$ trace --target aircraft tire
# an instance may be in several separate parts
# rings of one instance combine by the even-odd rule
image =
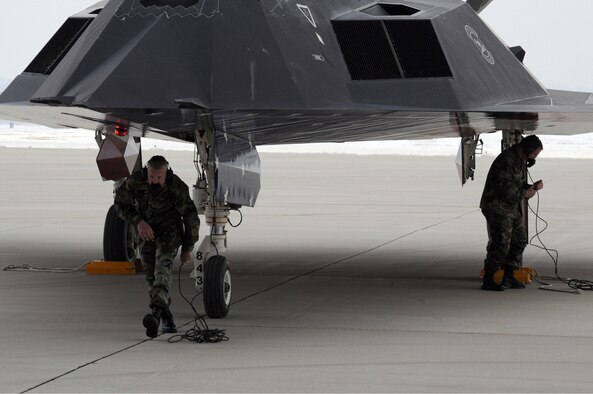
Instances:
[[[213,318],[221,318],[226,317],[230,309],[232,288],[230,268],[230,264],[224,256],[214,256],[208,259],[204,269],[204,281],[203,296],[205,311],[208,317]]]
[[[117,214],[113,204],[108,210],[105,221],[103,241],[104,261],[134,261],[136,258],[136,252],[134,243],[135,231],[132,225],[122,220]]]

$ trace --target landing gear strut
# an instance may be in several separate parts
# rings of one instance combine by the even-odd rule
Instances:
[[[226,317],[230,309],[232,290],[231,274],[229,261],[224,255],[227,245],[227,237],[225,227],[228,222],[229,207],[226,202],[217,201],[215,181],[215,151],[214,131],[211,124],[207,124],[202,130],[196,131],[195,138],[197,148],[196,167],[198,171],[198,179],[194,188],[194,200],[199,214],[204,214],[206,224],[211,227],[210,234],[203,239],[200,245],[193,255],[194,267],[191,277],[195,279],[195,288],[198,292],[203,291],[203,299],[206,315],[211,318],[221,318]]]

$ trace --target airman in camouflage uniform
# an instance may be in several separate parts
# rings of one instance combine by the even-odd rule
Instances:
[[[171,302],[170,291],[172,280],[172,264],[181,245],[181,264],[190,262],[192,249],[199,236],[199,220],[195,206],[189,195],[188,186],[168,168],[168,163],[163,156],[154,156],[148,162],[146,167],[130,176],[116,191],[115,206],[118,214],[122,219],[135,225],[142,244],[141,255],[144,272],[149,286],[150,306],[152,313],[145,316],[143,322],[148,337],[157,337],[161,317],[163,324],[163,332],[177,332],[169,306]]]
[[[495,159],[488,173],[480,204],[480,208],[487,221],[488,241],[486,258],[484,264],[484,276],[481,288],[485,290],[502,291],[504,287],[513,288],[525,288],[524,284],[514,278],[514,271],[521,266],[522,254],[527,244],[527,237],[522,218],[521,204],[524,198],[528,199],[534,196],[537,191],[543,188],[543,182],[540,180],[531,185],[525,182],[526,167],[535,164],[535,159],[544,147],[537,136],[532,135],[525,138],[519,143],[504,151]],[[502,267],[504,267],[503,281],[498,285],[494,280],[494,274]]]

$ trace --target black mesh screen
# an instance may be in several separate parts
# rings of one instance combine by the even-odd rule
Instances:
[[[25,70],[25,72],[38,73],[48,75],[52,73],[55,68],[90,24],[94,18],[69,18],[54,35],[41,51],[34,59]]]
[[[386,27],[394,46],[401,67],[405,78],[451,77],[452,74],[431,23],[429,20],[390,20],[385,22]]]
[[[417,78],[452,77],[452,74],[430,20],[392,20],[383,20],[331,21],[352,79],[359,80]]]
[[[381,21],[333,21],[332,23],[348,68],[352,79],[357,80],[392,79],[401,77],[391,46],[385,32]]]

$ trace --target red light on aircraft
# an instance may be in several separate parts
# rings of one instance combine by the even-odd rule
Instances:
[[[124,125],[118,124],[115,127],[114,133],[115,135],[120,137],[124,137],[127,135],[128,131],[128,127]]]

